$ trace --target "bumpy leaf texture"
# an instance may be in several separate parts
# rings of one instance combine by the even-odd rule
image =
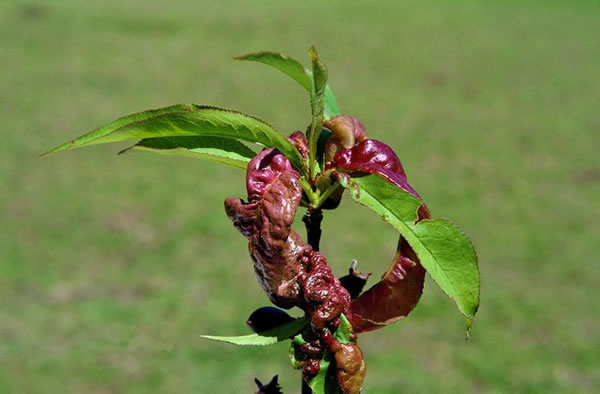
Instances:
[[[300,175],[292,166],[288,159],[276,149],[267,149],[258,154],[248,165],[247,182],[248,202],[244,202],[238,198],[228,198],[225,202],[226,212],[236,228],[248,238],[250,255],[254,263],[254,269],[260,285],[275,305],[286,309],[295,306],[302,308],[308,313],[313,327],[320,329],[344,312],[349,312],[350,296],[331,272],[324,257],[302,241],[299,235],[290,228],[302,196],[302,190],[298,183]]]
[[[417,304],[422,293],[425,271],[416,255],[404,238],[400,236],[396,253],[391,265],[379,282],[352,301],[350,319],[356,333],[374,330],[392,323],[408,315]],[[404,170],[398,157],[389,146],[377,140],[367,139],[364,127],[355,117],[339,116],[332,119],[328,125],[332,130],[332,141],[328,143],[328,153],[335,152],[333,159],[329,162],[328,167],[350,173],[376,174],[420,199],[417,192],[408,184]],[[429,211],[424,203],[419,210],[419,221],[429,217]]]

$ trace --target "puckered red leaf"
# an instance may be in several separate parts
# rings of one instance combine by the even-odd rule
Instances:
[[[455,301],[459,309],[469,321],[469,325],[479,307],[479,273],[476,254],[470,242],[460,230],[447,220],[443,218],[418,220],[418,210],[422,203],[417,197],[387,181],[378,175],[354,176],[339,174],[341,185],[350,190],[354,200],[372,209],[398,230],[414,250],[423,266],[444,292]]]
[[[297,319],[291,322],[270,330],[248,335],[240,336],[217,336],[201,335],[202,338],[243,346],[262,346],[274,344],[292,338],[308,326],[309,322],[307,318],[303,317],[304,318]]]
[[[242,60],[253,61],[269,65],[279,70],[289,76],[296,81],[308,91],[311,92],[312,88],[312,72],[304,68],[301,63],[291,58],[276,52],[264,51],[236,57],[235,59]],[[324,94],[325,98],[324,117],[328,119],[340,114],[336,100],[330,87],[326,85]]]
[[[210,137],[187,136],[183,137],[168,137],[144,139],[119,153],[123,153],[135,150],[149,151],[169,155],[177,155],[212,161],[228,165],[245,170],[249,161],[257,154],[241,142],[234,139],[221,137]]]
[[[103,127],[99,128],[72,141],[59,146],[46,154],[57,152],[89,145],[128,140],[165,137],[200,136],[227,137],[259,144],[266,147],[275,147],[291,160],[296,168],[304,171],[304,161],[293,144],[271,126],[260,119],[236,111],[207,106],[203,106],[192,104],[181,104],[154,110],[145,111],[123,117]]]

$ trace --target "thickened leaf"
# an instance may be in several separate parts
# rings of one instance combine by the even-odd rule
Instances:
[[[201,335],[202,338],[244,346],[262,346],[275,344],[284,340],[292,338],[308,326],[309,322],[307,318],[303,317],[286,324],[284,324],[274,329],[258,333],[242,336],[217,336]]]
[[[352,177],[346,174],[340,174],[339,179],[343,186],[350,190],[354,200],[374,210],[402,234],[418,256],[422,265],[445,293],[456,302],[459,309],[468,320],[470,324],[479,306],[479,274],[476,254],[469,241],[461,231],[448,221],[441,218],[419,220],[417,212],[422,203],[418,198],[388,182],[377,175],[369,175],[358,177]]]
[[[209,137],[187,136],[185,137],[168,137],[144,139],[140,141],[136,144],[120,152],[123,153],[135,150],[149,151],[169,155],[178,155],[207,160],[229,165],[238,168],[245,170],[249,161],[257,154],[240,142],[231,138],[217,137]]]
[[[306,69],[296,60],[276,52],[263,51],[236,57],[235,59],[240,60],[253,61],[269,65],[279,70],[289,76],[296,81],[308,91],[311,92],[312,82],[312,72]],[[336,100],[328,84],[325,88],[325,102],[324,115],[326,119],[333,117],[340,114]]]
[[[291,160],[296,168],[304,170],[304,161],[294,145],[272,127],[260,119],[235,111],[208,106],[201,106],[193,104],[181,104],[164,108],[146,111],[126,116],[69,142],[57,147],[46,154],[89,145],[128,140],[164,137],[189,136],[212,136],[233,138],[259,144],[266,147],[275,147]]]

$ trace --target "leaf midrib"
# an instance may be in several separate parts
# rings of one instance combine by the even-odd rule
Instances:
[[[361,187],[360,193],[364,193],[370,196],[370,197],[374,202],[387,210],[397,221],[404,228],[406,232],[410,234],[410,237],[407,237],[406,234],[402,234],[410,245],[414,248],[413,242],[418,243],[422,246],[418,249],[424,249],[432,260],[437,262],[434,256],[435,256],[427,246],[422,242],[420,242],[418,237],[412,229],[410,224],[398,218],[389,207],[389,206],[381,202],[365,189]],[[449,284],[450,283],[454,291],[458,290],[453,280],[451,280],[444,268],[438,263],[437,266],[439,270],[443,275]],[[463,313],[467,315],[471,318],[471,314],[467,314],[459,304],[459,307]],[[387,216],[383,216],[384,220],[394,225],[388,218]],[[439,219],[425,219],[420,222],[427,221],[433,221]],[[455,298],[448,295],[448,297],[456,300]],[[417,223],[413,226],[419,225]],[[409,238],[412,238],[412,242]]]

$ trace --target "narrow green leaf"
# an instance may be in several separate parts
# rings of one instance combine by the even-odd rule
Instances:
[[[330,394],[325,391],[326,389],[326,384],[328,369],[332,363],[324,357],[321,361],[320,359],[320,369],[317,375],[316,375],[309,381],[309,385],[313,392],[313,394]],[[325,352],[324,356],[325,355],[330,352]]]
[[[218,137],[209,137],[187,136],[185,137],[168,137],[145,139],[141,140],[136,144],[120,152],[119,154],[135,150],[149,151],[162,154],[171,155],[178,155],[207,160],[229,165],[241,169],[246,169],[248,162],[257,154],[239,141],[230,138]]]
[[[337,101],[329,84],[325,85],[324,100],[324,112],[323,110],[324,119],[329,119],[336,116],[341,114],[338,106]],[[312,72],[309,70],[306,71],[312,79]]]
[[[404,237],[414,250],[419,258],[422,265],[445,293],[455,301],[460,311],[468,320],[469,326],[479,306],[479,295],[480,287],[477,257],[471,244],[464,234],[456,227],[445,219],[440,218],[423,220],[418,222],[417,210],[422,203],[419,199],[407,192],[393,185],[376,175],[369,175],[358,177],[352,177],[341,175],[339,180],[343,186],[351,191],[353,199],[378,213],[386,221],[393,225]]]
[[[334,338],[339,342],[345,344],[354,343],[351,338],[353,331],[352,326],[343,312],[340,316],[341,321],[334,334]]]
[[[322,128],[324,119],[324,94],[328,76],[328,71],[325,65],[320,60],[317,52],[315,48],[311,47],[309,51],[312,62],[312,67],[313,81],[311,93],[311,99],[312,121],[308,137],[311,175],[315,177],[317,144]]]
[[[311,90],[311,78],[307,73],[301,63],[294,59],[286,56],[280,53],[267,51],[248,54],[236,57],[234,59],[239,60],[252,61],[262,63],[274,67],[292,78],[309,91]]]
[[[316,375],[308,382],[314,394],[343,394],[338,382],[337,375],[337,369],[333,355],[330,351],[325,351],[323,357],[320,361],[320,369],[317,375]]]
[[[217,336],[201,335],[202,338],[244,346],[262,346],[274,344],[293,337],[307,327],[309,323],[308,318],[304,317],[280,326],[274,329],[258,333],[242,336]]]
[[[296,81],[308,91],[311,92],[312,88],[312,81],[313,77],[311,71],[304,68],[301,63],[294,59],[276,52],[264,51],[235,57],[234,59],[239,60],[252,61],[262,63],[273,67],[286,74]],[[329,85],[325,86],[325,100],[324,117],[327,119],[339,115],[340,113],[336,99]]]
[[[99,128],[72,141],[59,146],[45,154],[48,154],[89,145],[136,139],[142,139],[162,137],[197,136],[211,136],[233,138],[259,144],[266,147],[275,147],[291,160],[295,167],[302,171],[306,170],[304,160],[292,143],[268,124],[257,118],[236,111],[207,106],[201,106],[193,104],[181,104],[159,109],[146,111],[123,117],[103,127]]]

